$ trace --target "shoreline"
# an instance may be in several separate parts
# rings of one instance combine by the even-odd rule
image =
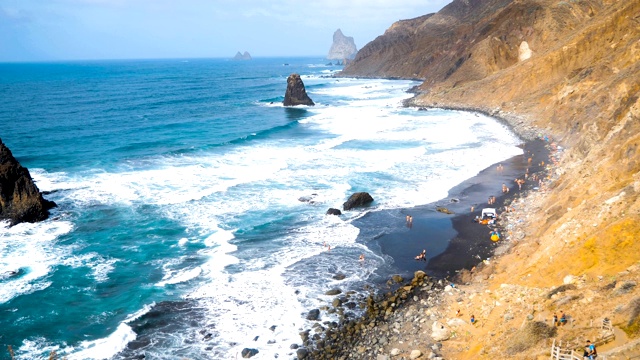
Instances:
[[[435,335],[441,316],[438,307],[452,288],[469,281],[470,275],[482,271],[491,258],[511,247],[512,236],[500,220],[496,226],[503,235],[499,242],[492,242],[489,237],[490,228],[472,221],[485,206],[501,209],[514,203],[538,187],[530,180],[519,190],[514,178],[522,178],[528,168],[529,174],[545,178],[550,155],[547,142],[541,139],[524,139],[522,146],[524,153],[495,164],[450,189],[447,198],[425,205],[398,210],[403,214],[411,214],[415,219],[410,230],[416,238],[422,237],[424,228],[448,222],[455,233],[449,240],[445,250],[425,263],[414,260],[416,248],[408,249],[406,234],[386,234],[375,240],[383,254],[393,257],[396,267],[403,270],[400,278],[394,275],[386,284],[387,290],[379,285],[377,296],[370,295],[361,306],[366,312],[359,318],[342,318],[337,326],[318,327],[324,331],[324,337],[307,340],[297,352],[297,358],[326,359],[375,358],[379,355],[391,358],[387,354],[409,356],[409,350],[396,348],[383,350],[391,343],[404,344],[405,348],[412,345],[404,340],[401,334],[412,334],[414,345],[417,340],[415,334],[428,331],[422,328],[421,323],[432,322],[431,345],[432,353],[429,357],[437,358],[442,346]],[[435,207],[444,202],[454,212],[453,216],[437,211]],[[495,196],[495,203],[488,206],[487,201],[490,195]],[[409,274],[414,277],[407,282],[401,277]],[[385,253],[385,249],[397,249],[395,254]],[[508,193],[502,193],[503,182],[509,189]],[[498,164],[503,164],[503,170],[499,173],[496,168]],[[424,316],[426,307],[426,317],[417,323],[418,315]],[[428,339],[420,339],[421,343],[427,343]],[[474,211],[471,211],[470,203],[474,205]],[[404,333],[399,327],[408,329]],[[450,202],[452,198],[460,201]],[[423,267],[415,269],[417,264]],[[498,210],[499,218],[502,211]]]

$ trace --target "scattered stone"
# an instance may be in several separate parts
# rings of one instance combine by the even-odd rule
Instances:
[[[390,355],[392,356],[396,356],[400,354],[401,352],[398,348],[394,348],[390,351]]]
[[[311,310],[310,310],[306,318],[309,320],[315,321],[319,319],[320,314],[320,310],[318,309],[313,309]]]
[[[338,216],[342,215],[342,212],[338,209],[333,208],[329,208],[326,213],[326,215],[334,215]]]
[[[338,280],[342,280],[346,278],[346,275],[341,273],[340,273],[333,275],[333,279]]]
[[[436,209],[439,213],[440,212],[447,214],[454,214],[454,212],[445,207],[439,206],[437,206]]]
[[[332,289],[325,292],[325,295],[334,296],[332,295],[337,295],[342,293],[342,291],[343,290],[335,288],[337,289]]]
[[[250,358],[254,356],[260,352],[256,349],[248,348],[244,348],[241,353],[242,358]]]
[[[419,350],[412,350],[409,357],[411,358],[409,359],[416,359],[422,356],[422,352]]]
[[[307,349],[303,348],[298,348],[296,352],[297,358],[299,360],[307,358],[307,357],[309,353]]]

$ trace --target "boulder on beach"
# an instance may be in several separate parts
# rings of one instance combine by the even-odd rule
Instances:
[[[434,341],[444,341],[449,339],[450,337],[450,330],[446,327],[440,322],[436,321],[432,324],[432,332],[431,336]]]
[[[304,84],[299,74],[290,74],[287,80],[287,88],[285,94],[285,98],[283,102],[283,106],[294,106],[301,105],[314,106],[315,104],[309,97],[306,92]]]
[[[310,310],[306,317],[309,321],[310,320],[314,321],[319,319],[320,315],[320,310],[318,309],[314,309]]]
[[[55,202],[44,199],[40,191],[33,181],[27,168],[22,167],[18,161],[14,158],[10,150],[0,139],[0,220],[9,220],[12,226],[22,222],[35,222],[44,220],[48,218],[49,214],[48,210],[56,206]]]
[[[256,349],[248,348],[244,348],[241,353],[242,358],[250,358],[254,356],[260,352]]]
[[[453,211],[452,211],[445,207],[439,206],[437,206],[436,209],[439,213],[440,212],[447,214],[454,214]]]
[[[374,201],[370,194],[366,192],[358,192],[351,195],[347,201],[343,205],[343,209],[346,211],[356,207],[364,206],[369,204]]]

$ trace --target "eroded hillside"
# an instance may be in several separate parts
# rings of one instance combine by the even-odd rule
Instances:
[[[547,135],[567,149],[559,164],[553,168],[556,176],[552,190],[527,212],[526,239],[518,251],[505,255],[494,267],[494,273],[485,286],[496,289],[504,282],[516,286],[548,288],[561,285],[567,275],[592,279],[613,279],[640,260],[640,0],[609,1],[595,0],[551,1],[545,0],[491,1],[456,0],[438,13],[396,23],[383,35],[364,47],[342,74],[347,76],[420,78],[425,80],[413,101],[415,105],[479,110],[505,119],[524,135],[540,133]],[[600,309],[614,309],[622,305],[616,297],[598,299]],[[635,290],[631,300],[640,302],[640,293]]]

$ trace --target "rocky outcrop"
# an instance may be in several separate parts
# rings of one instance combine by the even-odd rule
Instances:
[[[354,41],[354,38],[345,36],[340,29],[335,31],[333,38],[333,42],[326,59],[334,60],[338,60],[353,59],[358,51]]]
[[[347,211],[355,207],[365,206],[369,204],[374,201],[370,194],[366,192],[358,192],[351,195],[347,201],[343,205],[343,210]]]
[[[8,147],[0,140],[0,220],[10,219],[11,226],[23,222],[34,222],[45,220],[49,215],[48,210],[56,205],[54,202],[44,199],[41,193],[33,181],[28,170],[20,165],[18,161],[14,158]]]
[[[299,74],[294,73],[289,76],[287,80],[287,88],[285,93],[285,97],[283,102],[284,106],[294,106],[301,105],[314,106],[315,104],[307,94],[304,84]]]
[[[233,60],[252,60],[252,58],[250,54],[246,51],[243,53],[242,54],[239,50],[234,57]]]

